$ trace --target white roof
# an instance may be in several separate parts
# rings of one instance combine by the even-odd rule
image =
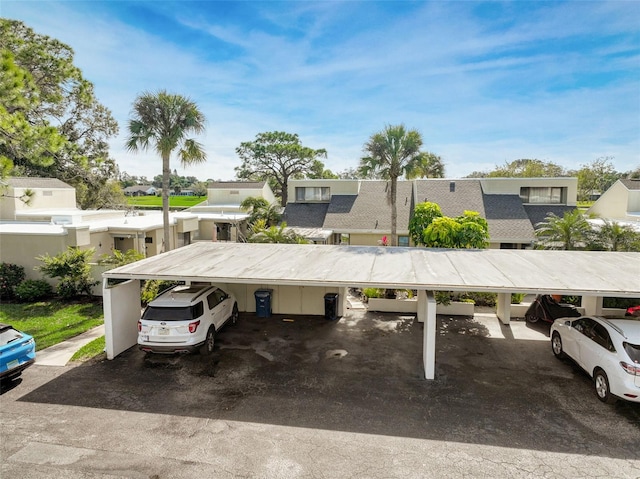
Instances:
[[[463,250],[361,246],[306,245],[200,242],[105,272],[103,277],[123,279],[167,279],[226,283],[348,287],[361,286],[434,290],[581,294],[601,296],[640,297],[640,253],[576,251],[510,250]]]

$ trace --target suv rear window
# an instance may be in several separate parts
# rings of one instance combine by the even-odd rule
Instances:
[[[635,345],[627,342],[623,342],[623,346],[625,350],[631,359],[633,361],[636,363],[640,363],[640,345]]]
[[[142,319],[146,320],[165,321],[180,321],[196,319],[204,314],[204,312],[202,300],[195,305],[182,307],[160,307],[148,306],[143,313]]]

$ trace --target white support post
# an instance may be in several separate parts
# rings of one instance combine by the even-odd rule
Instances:
[[[140,317],[141,304],[140,295],[140,280],[130,280],[111,287],[107,285],[109,280],[103,278],[103,303],[105,330],[105,347],[107,355],[107,359],[112,360],[118,355],[137,343],[137,322]]]
[[[424,317],[423,332],[423,360],[425,375],[425,379],[431,380],[435,378],[435,360],[436,322],[436,301],[433,292],[424,293],[427,300],[423,302],[424,307],[418,309],[418,315],[421,311]]]
[[[424,323],[426,318],[426,312],[427,292],[424,290],[417,290],[417,319],[419,323]]]
[[[585,315],[602,315],[603,309],[603,296],[584,296],[583,294],[581,304],[585,311]]]
[[[498,293],[497,308],[497,316],[500,321],[505,325],[510,325],[511,294],[510,291],[509,293]]]

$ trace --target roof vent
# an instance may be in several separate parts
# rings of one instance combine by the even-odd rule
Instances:
[[[450,192],[455,192],[455,188],[456,186],[455,182],[450,182]]]

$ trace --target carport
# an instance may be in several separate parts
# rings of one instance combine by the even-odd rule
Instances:
[[[640,253],[572,251],[504,250],[464,250],[351,246],[264,244],[200,242],[102,273],[107,358],[111,359],[137,343],[137,323],[140,313],[140,280],[154,279],[223,284],[237,295],[240,311],[253,311],[251,299],[256,288],[281,288],[282,299],[279,314],[295,314],[316,311],[324,294],[328,292],[339,292],[343,302],[348,287],[366,287],[396,289],[418,290],[418,319],[424,322],[423,343],[423,359],[425,378],[433,380],[435,371],[436,312],[435,291],[470,291],[498,293],[497,316],[507,326],[510,320],[510,298],[512,293],[580,295],[587,314],[600,314],[603,297],[640,297]]]

